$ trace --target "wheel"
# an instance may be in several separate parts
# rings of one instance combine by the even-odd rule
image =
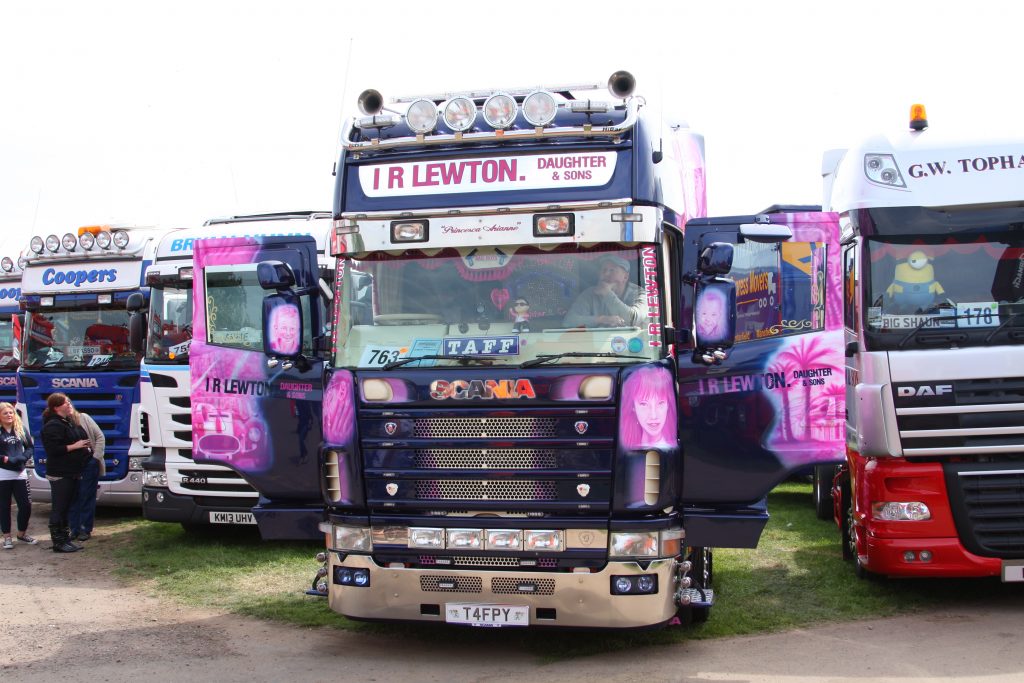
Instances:
[[[842,556],[845,561],[853,560],[857,557],[851,489],[849,477],[845,476],[840,484],[841,506],[841,534]]]
[[[831,491],[835,470],[835,465],[816,465],[813,471],[812,493],[817,517],[822,520],[833,519],[833,504]]]
[[[713,588],[713,559],[712,548],[704,548],[692,548],[689,558],[694,566],[689,574],[693,581],[692,588]],[[704,623],[709,619],[711,607],[699,607],[688,606],[679,608],[677,615],[681,624],[685,626]]]

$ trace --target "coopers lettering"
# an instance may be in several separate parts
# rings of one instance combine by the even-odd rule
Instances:
[[[43,272],[42,279],[44,285],[62,285],[66,284],[78,287],[86,283],[92,283],[115,282],[117,278],[117,269],[108,269],[76,270],[60,271],[53,268],[48,268]]]
[[[489,400],[500,399],[536,398],[536,393],[529,379],[503,380],[456,380],[452,381],[436,380],[430,384],[430,395],[432,399],[438,400],[453,399],[460,400],[483,399]]]
[[[51,387],[56,389],[65,388],[98,388],[98,382],[97,378],[69,377],[71,378],[51,378]]]

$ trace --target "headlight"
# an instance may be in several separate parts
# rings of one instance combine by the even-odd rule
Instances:
[[[332,550],[344,550],[351,551],[370,552],[373,548],[369,527],[361,527],[337,525],[332,525],[332,529],[333,543]]]
[[[611,557],[657,557],[659,553],[659,545],[658,532],[611,532],[609,539],[609,553]]]
[[[877,519],[883,521],[923,521],[931,519],[930,511],[927,505],[921,502],[873,502],[872,507],[873,516]]]
[[[524,542],[525,550],[530,551],[561,551],[563,548],[562,536],[560,531],[535,530],[524,530]]]
[[[167,477],[165,472],[161,471],[144,471],[144,485],[152,487],[167,487]]]
[[[445,529],[441,528],[409,528],[409,548],[443,549],[445,542]]]
[[[447,547],[450,549],[479,549],[483,547],[483,529],[447,529]]]

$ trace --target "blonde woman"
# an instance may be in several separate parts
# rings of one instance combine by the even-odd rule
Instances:
[[[1,548],[7,550],[14,548],[14,540],[11,535],[11,503],[13,498],[18,505],[17,530],[17,540],[27,544],[36,544],[37,540],[27,534],[28,523],[31,515],[31,499],[25,467],[31,453],[32,441],[19,416],[10,403],[0,402],[0,531],[3,535]]]
[[[99,478],[105,475],[105,438],[102,431],[92,417],[85,413],[80,412],[72,406],[71,419],[85,430],[92,450],[92,459],[86,465],[78,482],[78,490],[69,510],[70,541],[86,541],[90,539],[94,524]]]

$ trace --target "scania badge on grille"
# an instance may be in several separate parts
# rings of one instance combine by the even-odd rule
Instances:
[[[577,485],[576,489],[578,493],[581,497],[585,497],[589,494],[590,490],[590,484],[582,483]]]
[[[397,430],[397,422],[390,421],[385,423],[384,427],[385,431],[389,436],[394,435]]]
[[[398,484],[394,482],[389,482],[385,487],[386,492],[391,496],[395,496],[398,491]]]
[[[588,422],[584,421],[577,421],[574,426],[578,434],[582,435],[585,434],[589,427]]]

